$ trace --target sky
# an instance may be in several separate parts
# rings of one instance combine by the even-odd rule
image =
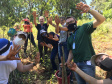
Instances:
[[[86,0],[88,6],[89,4],[90,6],[90,2],[93,0]]]

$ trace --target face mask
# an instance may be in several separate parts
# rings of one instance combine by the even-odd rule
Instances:
[[[25,21],[25,24],[31,24],[29,22]]]
[[[112,59],[108,58],[106,58],[101,62],[100,63],[100,68],[106,71],[111,71],[112,69]]]
[[[16,38],[15,36],[14,42],[16,45],[20,45],[20,46],[24,45],[25,41],[23,40],[21,39],[23,38],[19,38],[18,35]]]
[[[69,29],[67,30],[71,32],[72,31],[76,31],[77,30],[77,26],[76,23],[71,23],[73,24],[69,24],[67,28]]]
[[[65,23],[61,26],[66,27],[66,23]]]

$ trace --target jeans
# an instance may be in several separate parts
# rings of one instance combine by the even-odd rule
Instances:
[[[93,77],[95,77],[95,66],[91,65],[87,65],[87,61],[82,61],[84,62],[80,62],[76,63],[79,68],[84,72],[89,75]],[[75,71],[74,74],[75,72],[75,77],[78,83],[79,84],[87,84],[87,82],[80,77]]]
[[[44,54],[47,54],[47,49],[49,49],[45,46],[40,45],[41,40],[38,40],[38,47],[41,59],[43,56],[43,46],[44,48]]]
[[[57,70],[57,67],[55,62],[55,58],[58,53],[58,46],[53,46],[53,47],[50,58],[52,65],[53,70]],[[61,61],[59,57],[59,54],[58,57],[59,63],[61,63]]]
[[[24,51],[26,54],[26,51],[28,43],[28,37],[29,39],[33,45],[35,47],[36,47],[35,40],[34,42],[34,37],[31,31],[31,39],[30,37],[30,33],[27,34],[27,38],[24,45]]]
[[[64,50],[65,62],[66,62],[68,58],[68,54],[69,52],[67,48],[67,42],[63,42],[59,44],[58,47],[58,51],[60,59],[61,59],[61,56],[63,56],[62,48],[62,46]]]

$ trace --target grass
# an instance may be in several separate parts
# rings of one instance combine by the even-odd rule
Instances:
[[[49,57],[50,57],[50,51],[49,49],[49,53],[46,57],[48,58],[43,60],[45,62],[40,66],[38,65],[28,72],[23,73],[19,72],[16,70],[11,73],[9,81],[10,84],[16,84],[14,83],[19,84],[57,84],[57,80],[54,74],[56,72],[52,72],[51,69],[51,65]],[[112,47],[111,49],[112,43],[112,33],[111,29],[112,31],[111,19],[109,19],[106,21],[96,29],[92,35],[92,38],[93,46],[95,50],[96,54],[99,53],[106,53],[110,55],[112,55]],[[30,47],[30,42],[29,40],[27,52],[30,57],[29,59],[25,59],[23,53],[23,48],[20,52],[20,56],[22,60],[23,64],[25,64],[33,62],[37,51],[36,51],[32,45],[31,46],[31,50]],[[96,78],[100,79],[104,79],[106,76],[106,72],[105,72],[99,68],[97,66],[96,69]],[[37,30],[33,24],[33,31],[34,39],[37,45],[38,45],[37,42]],[[78,20],[78,25],[82,25],[84,23],[92,21],[93,20]],[[52,32],[51,31],[55,32],[55,28],[50,25],[48,29],[48,32]],[[6,31],[4,33],[4,38],[11,39],[7,36],[7,32],[9,28],[7,27]],[[3,35],[3,29],[2,31],[0,27],[1,34],[0,32],[0,36],[2,39]],[[23,28],[22,29],[23,31]],[[57,61],[57,58],[56,59]]]

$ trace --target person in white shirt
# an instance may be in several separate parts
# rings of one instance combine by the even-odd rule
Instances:
[[[18,53],[20,50],[22,45],[24,44],[27,37],[27,34],[25,32],[21,31],[17,33],[17,36],[15,36],[13,42],[8,41],[7,39],[3,38],[0,39],[0,84],[7,84],[8,82],[9,76],[11,72],[17,68],[20,72],[24,72],[28,71],[34,67],[38,62],[39,64],[40,59],[40,55],[38,52],[35,60],[35,62],[27,65],[23,65],[21,61],[20,60],[19,55],[18,57]]]

